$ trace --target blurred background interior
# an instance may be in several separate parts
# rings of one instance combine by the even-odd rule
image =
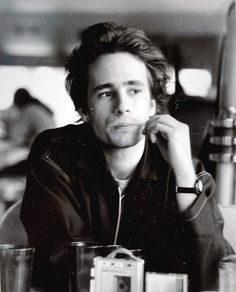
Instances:
[[[207,126],[209,122],[219,111],[220,82],[222,84],[222,53],[224,49],[224,42],[228,32],[228,10],[233,1],[229,0],[200,0],[196,1],[182,0],[130,0],[78,0],[8,0],[0,2],[0,112],[4,113],[12,107],[15,93],[20,88],[26,89],[31,96],[39,100],[53,112],[55,126],[61,126],[78,121],[78,117],[64,87],[65,72],[63,66],[68,55],[75,45],[79,45],[80,33],[84,28],[97,22],[112,21],[131,26],[142,28],[156,43],[161,45],[173,67],[173,74],[172,79],[168,86],[168,93],[171,98],[169,108],[172,114],[190,125],[193,153],[197,156],[201,155],[205,137],[207,136]],[[21,198],[24,188],[25,179],[24,172],[0,172],[0,217],[10,205]],[[4,127],[2,124],[0,146],[0,169],[4,169],[9,144],[4,137]],[[209,162],[205,162],[214,176],[214,166]],[[25,154],[21,156],[16,159],[18,163]],[[26,150],[21,144],[21,149]]]

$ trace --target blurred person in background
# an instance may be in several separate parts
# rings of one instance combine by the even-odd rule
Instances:
[[[0,113],[0,118],[5,126],[5,135],[4,139],[16,146],[30,147],[35,137],[41,132],[46,129],[50,128],[54,128],[56,125],[53,117],[53,113],[51,109],[37,99],[31,96],[29,92],[25,88],[20,88],[15,92],[14,96],[13,105],[6,111],[4,115]]]
[[[0,159],[0,195],[2,202],[7,201],[9,206],[19,196],[16,194],[18,189],[24,188],[24,180],[22,180],[21,176],[25,176],[27,167],[27,157],[32,143],[35,137],[42,131],[56,126],[51,109],[37,99],[31,96],[28,90],[24,88],[19,88],[14,95],[13,104],[8,109],[0,111]]]
[[[1,141],[2,145],[1,164],[0,169],[1,167],[0,175],[6,175],[21,171],[25,172],[25,168],[26,158],[34,138],[42,131],[51,128],[55,128],[56,126],[52,110],[37,99],[31,96],[28,90],[20,88],[15,92],[12,106],[5,110],[0,112],[1,130]]]

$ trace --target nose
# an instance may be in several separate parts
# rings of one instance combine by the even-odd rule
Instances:
[[[131,106],[129,98],[125,93],[126,92],[121,91],[119,92],[117,92],[116,95],[114,103],[114,113],[117,115],[122,115],[126,113],[129,113],[131,109]]]

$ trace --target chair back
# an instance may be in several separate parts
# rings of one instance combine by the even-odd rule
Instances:
[[[28,238],[25,230],[20,218],[21,200],[19,200],[10,207],[7,210],[4,214],[1,220],[0,225],[0,244],[6,244],[4,243],[15,244],[27,244],[28,242]]]
[[[223,233],[225,238],[231,245],[236,252],[236,205],[221,205],[220,203],[219,207],[224,219],[225,224]]]

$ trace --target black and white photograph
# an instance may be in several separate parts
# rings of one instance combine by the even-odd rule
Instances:
[[[102,259],[106,273],[117,268],[124,272],[114,277],[116,291],[133,292],[143,291],[182,292],[236,292],[236,23],[235,0],[129,0],[2,0],[0,4],[0,292],[101,292],[107,285],[105,276],[96,270],[97,259]],[[125,269],[142,262],[136,281],[127,274]],[[185,281],[182,286],[165,284],[174,276]]]

